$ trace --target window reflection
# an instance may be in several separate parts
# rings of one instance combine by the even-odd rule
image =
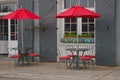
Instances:
[[[11,2],[13,3],[6,3],[2,4],[4,3],[0,4],[0,12],[11,12],[15,10],[16,10],[17,6],[17,3],[15,2]]]
[[[8,40],[8,20],[0,20],[0,40]],[[17,23],[15,20],[11,20],[11,29],[10,27],[11,31],[10,33],[11,37],[11,40],[17,40],[17,25],[16,27]]]
[[[94,8],[95,6],[94,2],[96,1],[94,0],[64,0],[64,8],[70,8],[72,6],[76,5],[80,5],[84,7],[90,8]]]
[[[65,31],[65,34],[69,32],[76,33],[77,33],[77,19],[75,18],[65,18],[65,29],[64,27]]]

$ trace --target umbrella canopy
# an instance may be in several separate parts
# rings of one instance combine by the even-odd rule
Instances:
[[[72,7],[68,9],[63,12],[62,12],[55,17],[58,18],[72,18],[77,17],[90,18],[96,18],[100,16],[100,14],[98,14],[85,8],[81,6],[72,6]]]
[[[32,19],[40,19],[41,17],[36,15],[33,13],[23,8],[21,8],[17,9],[16,11],[14,11],[7,15],[3,17],[2,18],[2,19],[6,19],[19,20]]]

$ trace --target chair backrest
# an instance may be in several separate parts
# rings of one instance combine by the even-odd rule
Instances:
[[[66,49],[74,48],[74,46],[72,45],[67,45],[65,46],[66,54],[69,55],[73,55],[74,53],[75,52],[71,52]]]
[[[8,48],[8,57],[12,56],[13,55],[18,55],[18,51],[19,53],[18,48]]]
[[[87,48],[90,50],[86,51],[84,55],[95,55],[95,46],[88,46]]]
[[[59,49],[57,49],[57,55],[58,57],[61,56],[61,53]]]

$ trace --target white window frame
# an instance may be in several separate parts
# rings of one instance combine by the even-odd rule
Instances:
[[[61,38],[64,38],[64,34],[65,32],[64,27],[65,29],[65,23],[64,19],[61,19],[60,23],[57,24],[60,25],[60,34],[59,32],[60,39],[59,37],[60,41],[59,39],[60,42]],[[82,34],[82,18],[77,18],[77,35],[80,34]],[[95,0],[94,1],[94,7],[90,8],[92,7],[88,8],[89,5],[88,4],[86,9],[88,9],[92,11],[95,11]],[[96,19],[94,19],[94,38],[96,38],[95,34],[96,35],[95,29],[96,27],[95,28],[96,24],[96,20],[95,22]],[[64,10],[62,6],[61,10],[60,9],[59,7],[59,10],[61,11],[57,11],[59,12],[61,12],[67,9],[65,8]],[[62,3],[62,5],[64,4],[64,0]],[[88,1],[87,3],[89,3],[89,0]],[[60,43],[62,43],[61,41]],[[80,2],[79,1],[79,3],[80,3]],[[70,5],[70,7],[71,7],[71,6]],[[59,21],[58,20],[58,22],[59,22]],[[94,43],[95,43],[95,42],[94,41]]]
[[[90,5],[90,1],[92,0],[85,0],[87,1],[86,4],[87,2],[86,6],[83,7],[90,8],[94,8],[95,6],[95,0],[94,1],[94,3],[92,7]],[[83,1],[81,0],[73,0],[73,1],[75,4],[74,5],[81,5],[82,6],[81,2]],[[72,3],[72,0],[68,0],[71,1],[69,3],[69,7],[73,6]],[[65,1],[67,0],[64,0],[64,6],[64,8],[68,8],[65,6],[68,4],[65,4],[66,2]]]

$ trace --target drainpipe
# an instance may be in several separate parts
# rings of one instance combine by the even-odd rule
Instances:
[[[34,54],[34,19],[32,22],[32,29],[33,27],[32,32],[32,51]],[[32,2],[33,7],[32,5],[32,10],[34,13],[34,0]]]
[[[39,36],[40,32],[39,29],[35,28],[34,31],[34,36],[33,34],[34,38],[34,41],[33,39],[34,43],[34,51],[35,53],[39,53],[40,55],[40,50],[39,43],[40,45],[39,38],[40,40]],[[33,6],[34,12],[35,14],[39,15],[39,0],[33,0]],[[39,25],[39,20],[34,20],[34,26],[38,27]],[[40,56],[39,59],[40,61]]]

